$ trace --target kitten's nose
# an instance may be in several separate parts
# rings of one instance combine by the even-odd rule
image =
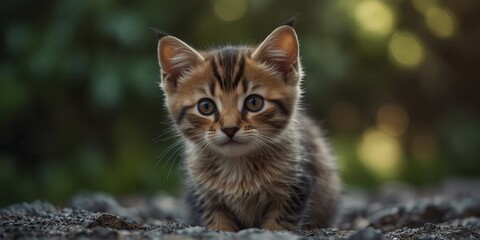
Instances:
[[[235,134],[239,129],[238,127],[231,127],[227,128],[223,128],[221,129],[225,134],[231,138],[233,138],[233,137]]]

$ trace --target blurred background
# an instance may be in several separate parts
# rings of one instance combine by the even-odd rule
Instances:
[[[199,49],[226,44],[258,44],[277,26],[296,14],[301,14],[296,27],[300,39],[303,64],[305,68],[306,108],[326,129],[336,151],[346,186],[373,188],[387,181],[405,181],[416,186],[434,184],[446,178],[480,176],[480,0],[442,1],[438,0],[362,0],[284,1],[262,0],[112,1],[83,1],[73,0],[41,1],[25,0],[21,1],[2,1],[0,11],[1,40],[0,89],[0,207],[14,202],[43,199],[62,204],[73,194],[84,191],[104,191],[119,196],[134,194],[150,195],[159,192],[180,193],[182,176],[178,166],[182,151],[168,132],[170,127],[163,105],[163,95],[158,87],[159,71],[156,55],[157,40],[148,27],[152,26],[163,29]]]

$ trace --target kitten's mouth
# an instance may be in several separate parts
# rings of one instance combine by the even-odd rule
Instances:
[[[226,142],[221,144],[223,146],[233,146],[242,145],[242,143],[238,141],[231,139],[227,141]]]
[[[242,156],[253,150],[251,143],[250,145],[248,141],[242,141],[231,139],[227,139],[229,140],[225,140],[221,143],[217,143],[216,149],[223,155],[229,157],[237,157]]]

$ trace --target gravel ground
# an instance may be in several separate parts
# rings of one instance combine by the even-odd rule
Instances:
[[[140,197],[123,198],[118,201],[109,195],[99,193],[75,196],[66,208],[57,207],[45,201],[14,204],[0,210],[0,239],[118,239],[268,239],[471,239],[480,239],[480,179],[468,180],[450,180],[432,188],[417,190],[407,185],[399,183],[386,184],[375,192],[368,192],[352,189],[345,190],[340,203],[340,211],[335,228],[320,229],[296,232],[274,232],[256,229],[248,229],[233,233],[209,230],[202,227],[187,225],[181,222],[183,213],[178,199],[168,196],[161,195],[148,199]]]

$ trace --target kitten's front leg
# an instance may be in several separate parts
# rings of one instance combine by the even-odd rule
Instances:
[[[202,225],[207,227],[213,230],[234,231],[238,231],[239,229],[238,225],[234,219],[233,215],[230,212],[225,205],[221,203],[217,197],[210,195],[204,195],[200,194],[195,190],[199,188],[194,188],[193,185],[189,185],[189,191],[187,191],[186,196],[187,203],[190,208],[189,210],[191,215],[190,218],[189,223],[195,225]]]
[[[234,232],[238,231],[239,229],[238,225],[235,220],[233,216],[223,204],[216,202],[206,208],[205,211],[204,218],[208,228],[214,230],[220,230]]]
[[[287,230],[292,231],[296,230],[299,224],[301,215],[297,212],[290,212],[294,209],[288,209],[288,201],[282,199],[278,199],[273,201],[269,208],[267,210],[262,220],[261,228],[271,230],[273,231],[278,230]]]
[[[208,224],[208,228],[212,230],[218,230],[234,232],[238,231],[239,229],[237,225],[233,219],[226,213],[220,210],[213,210],[215,211],[211,213],[210,219],[207,220]]]
[[[303,224],[303,220],[307,206],[308,199],[310,195],[311,189],[310,184],[302,185],[298,184],[293,186],[290,190],[291,194],[290,196],[286,196],[283,194],[279,196],[272,196],[272,200],[265,212],[262,219],[261,227],[270,230],[288,230],[293,231],[298,229]],[[308,178],[302,183],[309,183]]]

